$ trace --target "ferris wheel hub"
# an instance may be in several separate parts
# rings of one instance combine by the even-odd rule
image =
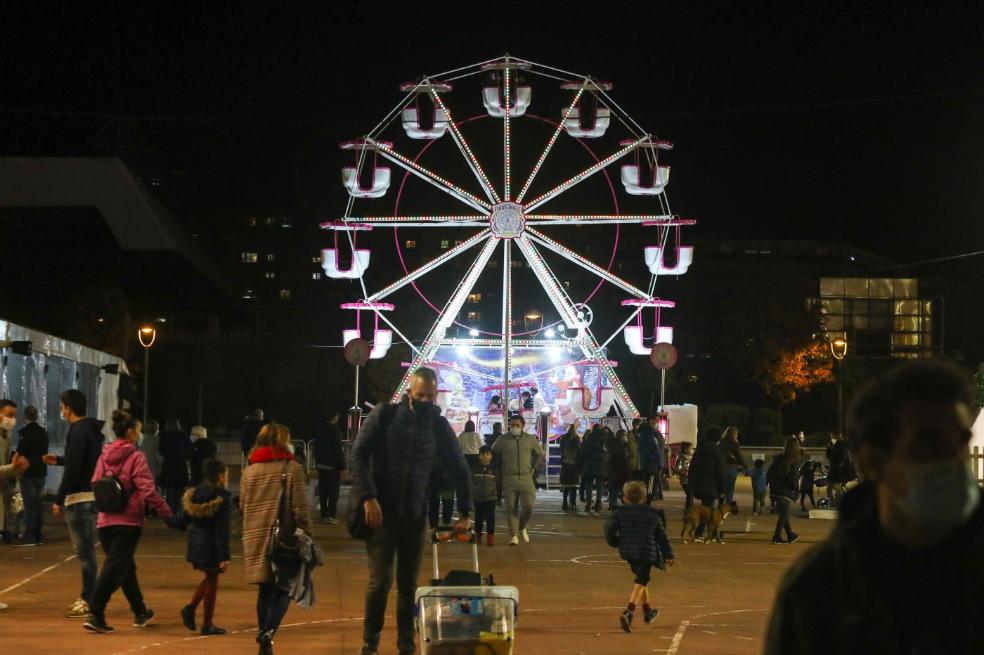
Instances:
[[[501,238],[516,238],[521,236],[524,232],[526,221],[522,205],[512,202],[502,202],[492,206],[492,213],[490,219],[490,224],[492,235]]]

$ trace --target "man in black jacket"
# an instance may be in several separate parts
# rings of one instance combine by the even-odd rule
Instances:
[[[257,436],[264,425],[264,413],[261,408],[256,407],[245,417],[240,437],[243,456],[244,466],[248,461],[249,453],[255,444]]]
[[[66,618],[87,618],[97,573],[95,549],[95,537],[97,513],[91,483],[96,464],[101,453],[104,438],[101,432],[104,422],[86,416],[87,411],[85,394],[76,389],[68,389],[61,394],[61,415],[70,425],[63,456],[48,454],[43,457],[44,464],[64,466],[63,475],[52,510],[55,517],[64,514],[75,553],[80,563],[82,576],[82,590],[78,599],[67,611]]]
[[[713,507],[715,502],[724,505],[727,486],[727,461],[724,453],[720,446],[722,431],[718,426],[708,426],[704,431],[698,447],[691,462],[689,472],[689,482],[693,496],[705,507]],[[695,540],[702,537],[706,525],[702,521],[695,532]]]
[[[328,410],[327,418],[319,427],[315,436],[315,461],[318,472],[318,484],[321,520],[332,525],[336,523],[338,497],[340,489],[341,473],[346,467],[342,446],[342,437],[338,425],[338,410],[333,408]]]
[[[472,508],[472,485],[471,474],[455,434],[434,403],[437,395],[437,377],[431,368],[418,368],[412,377],[409,392],[397,406],[379,404],[367,418],[353,444],[350,462],[353,479],[352,494],[363,503],[365,522],[373,531],[367,542],[369,565],[369,579],[366,598],[362,655],[375,655],[378,651],[388,593],[393,583],[393,562],[396,558],[397,604],[397,646],[401,654],[415,653],[413,605],[424,545],[423,535],[428,484],[436,457],[440,457],[456,485],[459,515],[458,530],[470,529],[469,514]]]
[[[42,534],[43,523],[42,500],[47,472],[47,467],[42,458],[48,451],[49,439],[46,430],[37,423],[38,411],[36,407],[28,406],[24,409],[25,426],[19,431],[17,453],[28,459],[29,464],[20,481],[22,497],[24,502],[26,529],[23,546],[41,545],[43,541]]]
[[[848,440],[865,482],[845,494],[840,506],[838,523],[832,535],[797,562],[786,575],[779,590],[767,634],[765,650],[766,655],[808,655],[892,653],[984,653],[984,559],[984,504],[969,458],[972,393],[965,373],[941,362],[920,360],[902,365],[864,388],[855,399],[848,421]],[[834,607],[833,611],[817,611],[817,607]]]

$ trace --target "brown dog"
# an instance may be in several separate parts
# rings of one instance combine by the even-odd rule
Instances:
[[[684,511],[683,526],[681,537],[683,543],[688,543],[688,537],[694,540],[694,532],[699,524],[705,523],[704,543],[709,543],[713,540],[723,543],[720,527],[730,514],[730,508],[717,506],[713,507],[706,507],[695,503]]]

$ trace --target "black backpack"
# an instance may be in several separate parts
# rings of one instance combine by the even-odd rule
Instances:
[[[103,477],[92,483],[92,489],[94,494],[96,507],[99,512],[108,513],[118,513],[124,511],[127,507],[130,496],[116,473],[111,472],[107,469]],[[126,464],[137,452],[136,448],[120,465],[120,470],[124,469]]]

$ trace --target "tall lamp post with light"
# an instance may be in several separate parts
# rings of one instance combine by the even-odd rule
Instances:
[[[148,419],[149,377],[149,367],[150,349],[156,340],[156,329],[150,325],[139,328],[138,333],[138,338],[141,345],[144,349],[144,372],[143,395],[143,423],[145,426]]]
[[[842,439],[844,435],[843,402],[843,362],[848,352],[848,341],[842,337],[837,337],[830,342],[831,353],[838,363],[838,428]]]

